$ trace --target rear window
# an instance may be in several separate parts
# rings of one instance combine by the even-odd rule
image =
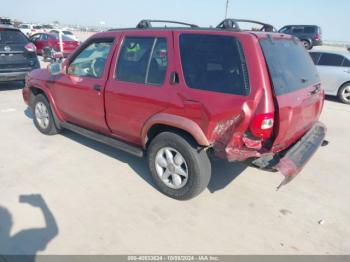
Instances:
[[[180,42],[181,60],[185,79],[187,86],[191,88],[215,92],[239,95],[249,95],[249,86],[248,75],[243,51],[240,43],[235,37],[228,36],[193,34],[182,34],[180,37]]]
[[[28,40],[24,34],[18,30],[4,29],[0,29],[0,44],[24,44],[28,43]]]
[[[320,82],[317,70],[309,54],[301,44],[290,39],[262,39],[260,41],[270,73],[276,95],[281,95],[293,92],[297,90],[302,89]]]

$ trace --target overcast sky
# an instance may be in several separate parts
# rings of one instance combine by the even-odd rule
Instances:
[[[216,25],[224,18],[226,0],[110,0],[61,0],[57,1],[37,0],[26,1],[22,0],[9,0],[1,3],[0,15],[32,22],[52,22],[57,20],[65,24],[76,24],[98,26],[101,21],[105,21],[107,27],[133,27],[143,18],[180,20],[205,26]],[[350,0],[344,0],[230,0],[228,16],[234,18],[243,18],[264,21],[272,24],[279,28],[286,24],[316,24],[322,27],[325,40],[350,42]]]

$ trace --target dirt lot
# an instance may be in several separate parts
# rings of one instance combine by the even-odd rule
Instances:
[[[350,145],[350,107],[331,100],[326,101],[322,119],[328,127],[329,146],[321,148],[297,179],[279,191],[275,190],[282,178],[280,174],[264,172],[239,164],[215,163],[212,181],[206,191],[197,198],[188,202],[179,202],[166,197],[155,189],[150,179],[145,160],[137,158],[69,132],[51,137],[41,135],[32,124],[32,115],[23,102],[20,83],[2,83],[0,87],[0,146],[1,150],[0,167],[0,227],[10,230],[12,236],[0,235],[0,247],[11,241],[18,247],[15,252],[36,252],[50,254],[225,254],[350,254],[350,211],[349,207],[350,191],[349,161]],[[31,201],[33,206],[18,202],[21,195],[40,194],[49,208],[39,201]],[[13,225],[4,223],[12,216]],[[43,212],[48,222],[45,228]]]

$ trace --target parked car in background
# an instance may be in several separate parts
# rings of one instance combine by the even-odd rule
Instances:
[[[310,54],[317,68],[322,81],[323,87],[327,95],[337,96],[342,103],[350,104],[350,52],[322,51],[311,51]]]
[[[255,166],[268,170],[280,170],[285,177],[281,185],[288,183],[297,175],[323,142],[327,129],[318,121],[323,107],[324,95],[316,69],[309,55],[301,43],[288,36],[274,33],[232,30],[231,23],[225,22],[220,29],[199,28],[194,25],[177,22],[172,23],[191,26],[191,28],[151,27],[151,20],[140,21],[136,29],[113,30],[94,35],[75,51],[63,64],[53,63],[48,69],[36,70],[29,75],[23,93],[24,101],[33,109],[35,125],[42,134],[53,135],[65,128],[138,156],[147,155],[150,170],[155,183],[163,193],[176,199],[185,200],[196,196],[207,187],[211,176],[210,156],[214,155],[230,161],[252,161]]]
[[[48,33],[55,28],[51,25],[47,24],[43,24],[41,25],[42,29],[43,34],[44,33]]]
[[[45,61],[48,58],[52,58],[51,54],[55,52],[59,52],[61,51],[60,46],[59,36],[57,34],[47,33],[39,33],[32,36],[31,35],[30,41],[35,44],[37,52],[38,53],[36,54],[43,55]],[[63,54],[64,56],[68,56],[70,54],[79,46],[79,42],[74,40],[64,35],[62,36],[63,44]]]
[[[322,45],[322,32],[321,27],[320,27],[316,25],[289,25],[282,27],[278,32],[283,33],[295,36],[299,38],[302,42],[307,50],[311,50],[314,46],[318,46]]]
[[[68,30],[54,29],[55,30],[51,30],[50,33],[58,34],[60,33],[66,36],[71,38],[72,39],[76,41],[78,41],[77,37],[74,34],[74,33]]]
[[[40,68],[39,62],[37,58],[36,51],[35,47],[20,30],[12,26],[4,25],[0,24],[0,82],[7,81],[24,80],[27,73],[34,69]]]
[[[37,33],[43,32],[42,31],[42,27],[40,25],[26,24],[20,24],[18,27],[22,32],[23,33],[27,36],[29,37],[34,34]]]

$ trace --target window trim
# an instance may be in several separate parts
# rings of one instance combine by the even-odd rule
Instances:
[[[169,55],[169,46],[168,47],[169,40],[166,36],[146,35],[124,35],[119,48],[118,55],[115,60],[115,69],[113,73],[113,80],[121,82],[134,84],[152,86],[158,87],[162,87],[166,83],[168,70],[169,70],[169,60],[168,61],[167,69],[166,69],[164,81],[163,82],[158,84],[156,83],[152,83],[148,82],[149,73],[151,62],[155,48],[159,39],[163,39],[166,41],[167,47],[167,55]],[[143,82],[143,83],[129,81],[123,80],[118,79],[118,68],[119,60],[122,54],[122,48],[123,50],[125,40],[129,38],[148,38],[153,39],[153,41],[150,53],[147,64],[145,78]],[[167,58],[169,59],[169,56]]]
[[[113,52],[113,48],[115,40],[115,38],[113,37],[104,37],[100,38],[95,38],[88,41],[87,41],[78,48],[69,59],[65,68],[65,74],[69,76],[76,76],[68,73],[68,70],[74,60],[89,46],[93,43],[101,43],[99,42],[111,43],[111,48],[107,57],[107,58],[106,62]],[[106,69],[107,63],[106,64],[102,74],[99,78],[91,76],[77,76],[79,77],[84,77],[94,79],[102,79],[103,74],[104,74]]]

